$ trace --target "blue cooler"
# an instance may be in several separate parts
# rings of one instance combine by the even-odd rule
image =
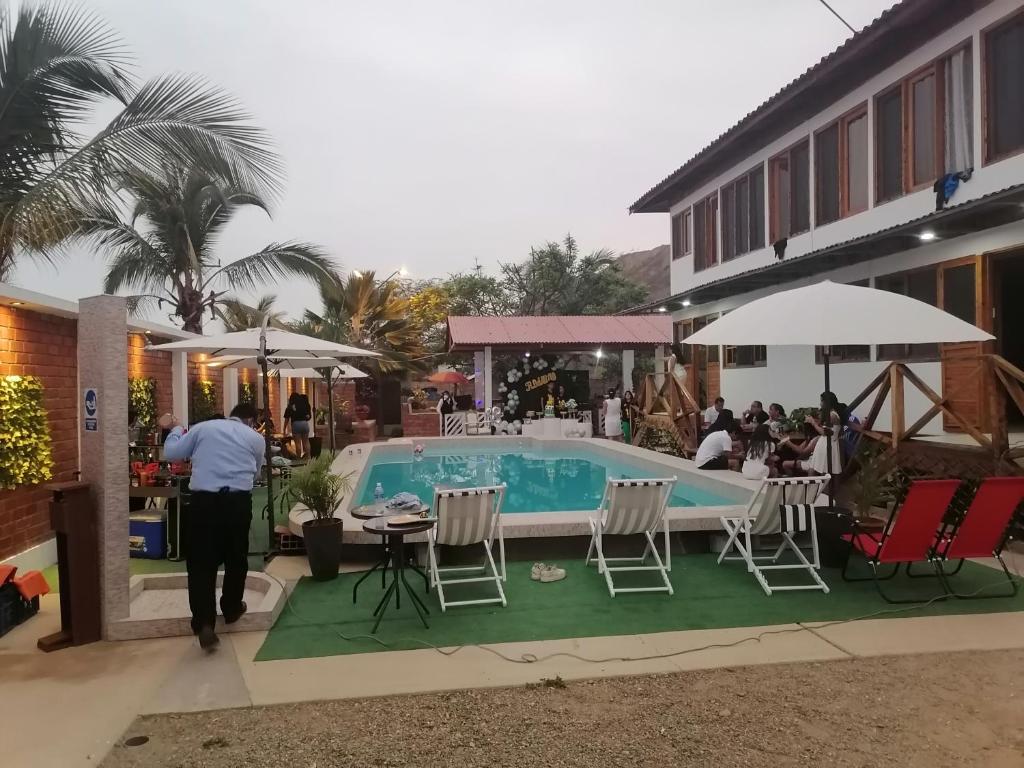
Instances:
[[[164,559],[166,555],[166,524],[162,514],[131,514],[129,520],[129,549],[131,557],[154,559]]]

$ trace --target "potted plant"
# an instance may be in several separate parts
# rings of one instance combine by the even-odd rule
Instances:
[[[337,475],[330,471],[332,457],[328,454],[323,454],[292,474],[288,489],[291,498],[305,506],[313,515],[313,519],[303,522],[303,533],[307,555],[313,578],[322,581],[336,579],[340,565],[343,525],[341,519],[335,517],[334,513],[346,494],[352,490],[351,474]]]

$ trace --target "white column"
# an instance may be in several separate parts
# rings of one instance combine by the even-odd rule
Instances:
[[[492,350],[491,346],[485,346],[483,354],[484,396],[484,402],[485,408],[490,408],[493,403],[493,373]]]
[[[661,345],[655,346],[654,357],[654,373],[656,386],[660,389],[664,382],[665,362],[665,348]]]
[[[622,376],[623,378],[622,391],[632,390],[632,375],[634,367],[634,350],[630,349],[622,350]]]
[[[109,638],[112,624],[129,616],[128,488],[125,475],[128,462],[128,422],[127,315],[125,298],[107,295],[82,299],[79,304],[77,361],[82,390],[76,395],[82,400],[85,388],[96,390],[96,421],[80,421],[82,480],[90,485],[90,493],[96,508],[99,542],[100,600],[104,638]]]
[[[485,385],[484,374],[484,352],[474,352],[474,399],[475,403],[484,403],[485,408],[490,406],[486,401]]]
[[[188,377],[188,357],[186,352],[172,352],[172,406],[173,414],[181,421],[184,426],[188,426],[189,422]]]
[[[238,403],[238,370],[233,368],[223,369],[222,376],[223,402],[223,411],[225,416],[230,415],[231,411]]]

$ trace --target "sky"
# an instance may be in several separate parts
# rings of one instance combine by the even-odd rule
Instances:
[[[120,33],[136,57],[140,80],[174,71],[197,72],[238,97],[257,123],[271,133],[287,168],[286,188],[272,218],[246,211],[233,219],[219,248],[224,263],[252,253],[268,242],[295,239],[318,242],[347,270],[375,269],[381,277],[404,266],[411,278],[441,277],[475,267],[497,272],[499,263],[524,259],[532,246],[573,234],[584,251],[607,248],[617,252],[646,249],[669,241],[667,214],[628,214],[630,204],[757,105],[842,43],[851,33],[817,0],[647,0],[629,3],[606,0],[460,0],[288,0],[174,0],[85,0],[84,4]],[[77,249],[55,268],[22,260],[12,281],[23,287],[72,299],[101,292],[104,254]],[[319,305],[315,289],[299,280],[266,288],[291,316]],[[891,0],[831,0],[831,5],[858,30],[895,3]]]

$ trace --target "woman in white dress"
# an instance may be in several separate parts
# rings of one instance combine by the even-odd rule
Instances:
[[[602,410],[604,418],[604,424],[605,436],[609,439],[617,441],[622,441],[623,437],[622,426],[622,404],[621,400],[614,389],[610,389],[603,405]]]
[[[768,428],[767,424],[761,424],[756,427],[750,439],[742,467],[741,473],[745,478],[753,480],[762,480],[776,475],[774,464],[775,443]]]

